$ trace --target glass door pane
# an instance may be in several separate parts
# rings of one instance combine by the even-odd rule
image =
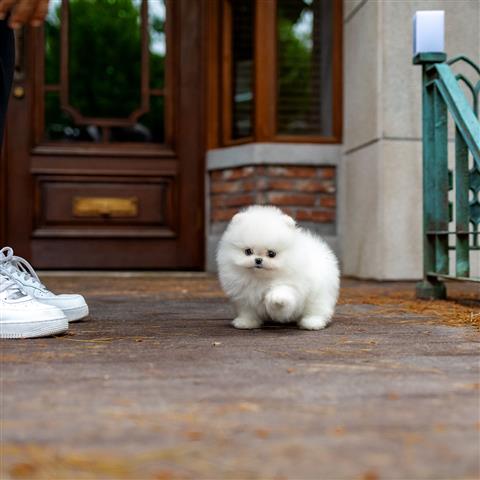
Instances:
[[[122,142],[142,142],[165,143],[165,103],[164,98],[166,51],[166,6],[164,0],[51,0],[45,30],[45,138],[49,141],[82,141],[103,143]]]

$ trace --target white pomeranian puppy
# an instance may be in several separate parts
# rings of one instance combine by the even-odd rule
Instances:
[[[295,321],[301,329],[318,330],[327,326],[331,320],[338,296],[340,280],[337,259],[325,242],[313,234],[296,226],[295,221],[276,207],[254,205],[236,214],[232,219],[221,239],[217,255],[219,276],[222,287],[234,304],[237,316],[233,321],[233,326],[242,329],[260,328],[264,320],[272,320],[283,323]]]

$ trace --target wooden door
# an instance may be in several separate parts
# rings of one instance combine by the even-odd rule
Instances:
[[[48,20],[42,30],[22,32],[17,40],[17,65],[6,136],[5,158],[7,175],[5,232],[6,242],[40,268],[130,269],[141,268],[203,268],[203,178],[201,40],[201,5],[197,0],[51,0]]]

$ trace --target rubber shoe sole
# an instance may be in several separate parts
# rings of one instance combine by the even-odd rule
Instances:
[[[61,309],[65,315],[68,320],[68,322],[73,322],[78,321],[88,316],[89,312],[88,306],[87,305],[83,305],[83,306],[67,309]]]
[[[61,334],[68,330],[68,321],[66,317],[59,319],[46,320],[31,322],[22,322],[0,323],[0,339],[18,339],[43,337]]]

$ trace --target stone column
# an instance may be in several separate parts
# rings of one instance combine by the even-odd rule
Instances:
[[[465,53],[477,62],[480,57],[480,2],[476,0],[401,0],[344,0],[344,148],[339,170],[339,236],[344,274],[364,278],[387,279],[417,279],[422,277],[422,236],[421,103],[421,69],[412,65],[412,18],[416,10],[446,10],[446,51],[449,56]]]

